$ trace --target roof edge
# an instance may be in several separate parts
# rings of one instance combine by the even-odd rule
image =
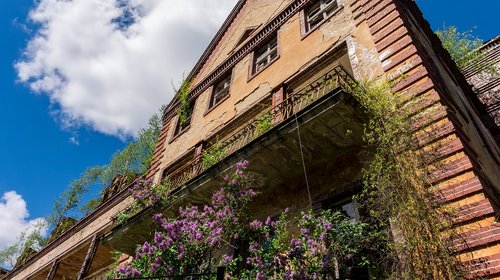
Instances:
[[[188,81],[193,79],[199,72],[211,54],[213,52],[225,33],[240,11],[246,2],[246,0],[239,0],[213,38],[189,74],[186,78]],[[165,111],[168,111],[175,101],[175,95],[166,107]]]

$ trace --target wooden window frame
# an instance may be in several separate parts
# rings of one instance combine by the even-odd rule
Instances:
[[[343,0],[330,0],[332,3],[324,3],[329,0],[318,0],[309,5],[302,9],[300,13],[301,28],[302,40],[308,35],[317,29],[323,24],[327,21],[339,11],[343,6]],[[317,12],[317,16],[323,19],[319,20],[312,26],[309,25],[309,21],[310,21],[308,13],[317,5],[319,9]]]
[[[169,142],[170,143],[177,139],[178,137],[188,131],[191,126],[192,121],[194,112],[195,106],[196,101],[192,101],[190,104],[191,113],[190,116],[188,120],[184,126],[180,126],[180,117],[178,114],[172,132],[172,136]]]
[[[211,87],[210,92],[210,97],[207,104],[207,108],[205,111],[204,115],[208,114],[211,111],[230,97],[231,86],[233,81],[233,75],[231,70],[231,73],[230,73],[213,85]],[[227,89],[225,88],[222,90],[226,92],[220,99],[216,100],[215,99],[217,95],[218,94],[217,89],[220,84],[227,82]]]
[[[270,40],[267,41],[262,45],[254,50],[251,54],[250,61],[251,61],[250,65],[249,76],[248,81],[249,81],[262,72],[266,69],[277,60],[279,59],[280,55],[280,42],[279,44],[280,38],[278,31],[275,36],[272,36]],[[266,63],[258,69],[256,68],[258,59],[257,54],[263,50],[265,51],[259,57],[265,57]],[[271,45],[275,40],[275,45],[273,48]],[[272,53],[276,53],[274,57],[270,57]]]

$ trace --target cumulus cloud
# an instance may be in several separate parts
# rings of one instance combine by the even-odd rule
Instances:
[[[154,0],[39,0],[28,17],[39,27],[28,43],[23,56],[15,65],[20,81],[27,84],[33,92],[46,95],[51,99],[53,112],[64,128],[88,126],[97,131],[121,137],[133,136],[147,121],[150,115],[173,97],[171,82],[180,82],[183,74],[189,72],[237,0],[188,0],[176,1]]]
[[[44,219],[40,218],[30,220],[26,202],[21,196],[14,191],[10,191],[3,194],[3,195],[0,199],[0,250],[17,242],[22,232],[26,232],[28,234],[42,225],[42,234],[46,235],[46,223]]]

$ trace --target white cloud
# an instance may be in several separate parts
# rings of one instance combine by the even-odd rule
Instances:
[[[0,199],[0,250],[16,242],[22,232],[26,232],[28,234],[38,226],[41,222],[44,226],[46,224],[44,219],[40,218],[30,220],[26,202],[21,196],[14,191],[10,191],[3,194],[3,195]],[[44,236],[46,233],[46,227],[44,227],[42,233]]]
[[[74,0],[70,1],[50,0],[41,0],[30,13],[30,19],[40,27],[29,42],[24,55],[15,65],[20,81],[28,84],[34,92],[48,95],[64,128],[68,128],[86,125],[100,132],[121,137],[133,135],[162,104],[168,103],[173,95],[171,81],[178,82],[182,79],[182,74],[189,72],[237,0],[180,0],[176,1],[154,0]]]

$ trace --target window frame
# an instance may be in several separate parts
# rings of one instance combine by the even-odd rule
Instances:
[[[322,8],[321,7],[327,4],[323,3],[329,0],[319,0],[307,6],[302,9],[300,13],[301,28],[302,40],[308,35],[314,31],[327,21],[339,11],[343,6],[343,0],[331,0],[331,7],[327,6]],[[312,9],[319,4],[319,10],[317,11],[318,15],[317,16],[321,15],[322,19],[317,21],[313,26],[309,26],[309,17],[308,12]]]
[[[231,69],[231,72],[223,78],[219,80],[211,86],[210,91],[210,98],[209,98],[207,103],[207,107],[204,114],[205,115],[207,114],[230,97],[231,86],[233,81],[233,72]],[[223,88],[223,90],[227,92],[219,99],[215,101],[215,99],[218,93],[217,92],[217,87],[222,83],[224,83],[227,82],[227,88]]]
[[[190,108],[191,112],[190,116],[188,120],[184,126],[181,126],[180,121],[180,117],[178,113],[177,115],[174,127],[173,125],[172,135],[171,133],[172,136],[169,142],[170,143],[177,139],[178,137],[188,131],[191,126],[196,100],[190,102]]]
[[[280,36],[278,31],[274,36],[269,36],[271,38],[257,48],[256,47],[252,53],[251,52],[249,75],[248,81],[262,72],[275,62],[275,61],[279,59],[280,55]],[[258,69],[256,68],[257,64],[257,60],[265,54],[267,54],[265,57],[267,62]],[[274,41],[276,42],[274,47],[270,47],[270,44]],[[264,52],[257,57],[257,54],[266,48]],[[276,53],[274,57],[270,57],[272,53]]]

